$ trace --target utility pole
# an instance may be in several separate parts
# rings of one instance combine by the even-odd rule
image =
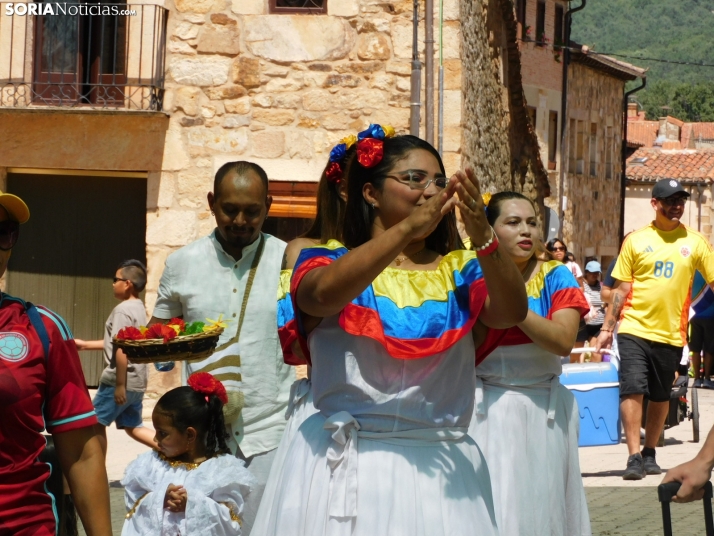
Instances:
[[[421,101],[421,63],[419,59],[418,42],[419,4],[419,0],[413,0],[413,49],[411,67],[411,84],[410,107],[410,134],[414,136],[419,136],[420,115]]]

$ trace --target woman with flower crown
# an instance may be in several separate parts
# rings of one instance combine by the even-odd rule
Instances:
[[[378,125],[371,125],[338,163],[348,187],[343,229],[343,244],[336,241],[302,250],[295,265],[290,291],[302,351],[312,364],[312,389],[317,412],[302,424],[292,440],[273,495],[262,499],[272,504],[258,513],[252,536],[294,535],[299,536],[345,535],[372,536],[399,534],[439,536],[497,534],[488,470],[477,445],[465,434],[472,412],[475,388],[473,327],[478,319],[486,326],[504,328],[520,322],[526,316],[526,295],[514,262],[498,253],[498,242],[485,218],[478,182],[470,169],[447,180],[439,154],[431,145],[413,136],[395,136]],[[458,206],[477,253],[460,250],[452,211]]]

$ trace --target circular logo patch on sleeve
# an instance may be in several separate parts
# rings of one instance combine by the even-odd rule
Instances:
[[[29,345],[27,339],[23,334],[15,332],[0,332],[0,358],[1,358],[7,361],[15,362],[20,361],[28,355]]]

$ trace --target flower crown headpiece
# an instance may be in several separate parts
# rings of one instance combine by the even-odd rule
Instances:
[[[193,390],[203,395],[207,403],[212,395],[216,395],[224,405],[228,403],[228,397],[224,385],[212,375],[207,372],[198,372],[193,374],[188,378],[187,383]]]
[[[357,160],[363,167],[370,168],[376,166],[383,159],[383,140],[395,136],[395,129],[388,125],[370,124],[368,128],[356,136],[352,134],[342,139],[331,151],[328,166],[325,172],[328,182],[339,184],[344,175],[343,162],[348,151],[356,142],[357,148]]]

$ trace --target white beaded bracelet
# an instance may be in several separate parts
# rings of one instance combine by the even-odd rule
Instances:
[[[479,247],[474,246],[474,250],[478,252],[478,251],[482,251],[490,247],[496,237],[496,235],[495,231],[491,225],[490,228],[492,232],[491,238],[486,242],[486,243]]]

